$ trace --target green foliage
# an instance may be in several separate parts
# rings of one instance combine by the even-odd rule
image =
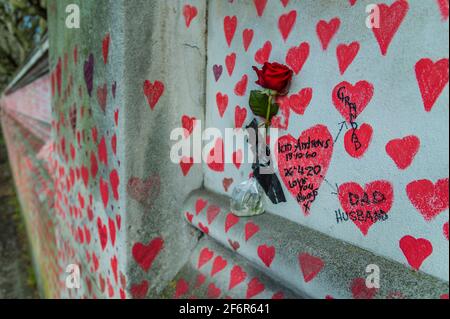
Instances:
[[[47,23],[46,0],[0,0],[0,92],[3,90],[19,66],[23,64],[27,56],[41,39],[45,33],[47,28]]]

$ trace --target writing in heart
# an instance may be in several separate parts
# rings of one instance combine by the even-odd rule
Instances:
[[[281,178],[285,185],[301,207],[306,217],[310,212],[311,205],[317,198],[319,189],[326,175],[331,159],[333,151],[333,143],[332,137],[327,127],[319,124],[303,132],[298,139],[290,135],[286,135],[279,138],[277,151],[278,157],[278,165]]]

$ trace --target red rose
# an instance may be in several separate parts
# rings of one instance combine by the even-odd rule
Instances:
[[[288,91],[293,75],[293,71],[288,67],[284,65],[275,62],[273,63],[265,62],[263,67],[260,71],[255,65],[253,68],[258,76],[258,81],[255,83],[264,88],[276,91],[280,94],[284,94]]]

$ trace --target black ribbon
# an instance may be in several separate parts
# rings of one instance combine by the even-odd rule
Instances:
[[[250,139],[249,143],[256,159],[252,166],[253,174],[256,179],[274,205],[283,202],[287,202],[279,180],[274,171],[269,146],[265,143],[265,139],[261,137],[263,141],[261,147],[259,144],[259,139],[260,139],[257,120],[255,119],[245,128],[254,130],[254,139]],[[260,172],[261,168],[267,171],[262,173]]]

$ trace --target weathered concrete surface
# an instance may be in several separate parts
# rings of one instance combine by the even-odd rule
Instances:
[[[37,291],[34,280],[34,272],[31,263],[30,251],[28,245],[27,236],[19,210],[20,210],[14,189],[13,181],[7,159],[6,147],[3,138],[1,130],[0,133],[0,299],[25,299],[38,297]]]

